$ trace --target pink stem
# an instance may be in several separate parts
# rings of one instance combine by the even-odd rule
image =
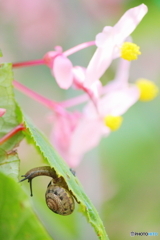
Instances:
[[[95,45],[95,41],[89,41],[91,42],[86,42],[78,45],[70,49],[65,51],[65,52],[62,53],[66,56],[72,55],[72,54],[81,50],[90,46]]]
[[[14,79],[13,84],[15,87],[15,88],[19,90],[28,96],[42,104],[51,109],[61,114],[64,114],[65,110],[64,109],[61,105],[56,102],[50,100],[44,97],[30,89],[20,83],[15,80]]]
[[[65,107],[63,108],[68,108],[81,104],[85,102],[89,99],[89,96],[87,94],[83,94],[83,95],[78,96],[71,99],[60,102],[61,106]]]
[[[30,66],[41,65],[45,64],[44,60],[42,59],[38,59],[40,60],[27,61],[23,62],[13,63],[12,66],[13,68],[22,67],[26,67]]]
[[[62,113],[63,112],[66,111],[63,108],[68,108],[74,106],[75,106],[84,102],[88,100],[88,98],[89,98],[87,94],[84,94],[80,96],[64,101],[63,101],[58,104],[58,103],[48,99],[44,97],[30,89],[18,82],[19,81],[14,80],[13,83],[14,87],[20,91],[21,92],[42,104],[48,108],[49,108],[57,112],[57,111]],[[63,111],[61,110],[63,109]]]
[[[68,100],[63,101],[59,103],[56,102],[48,99],[44,97],[30,89],[20,83],[15,80],[14,79],[13,84],[15,87],[15,88],[19,90],[28,96],[42,104],[47,107],[53,110],[62,114],[65,112],[64,108],[68,108],[81,104],[85,102],[89,99],[89,96],[86,94],[81,95],[70,99]],[[102,90],[102,94],[105,94],[106,91],[105,86]]]
[[[53,110],[62,114],[65,112],[64,108],[69,108],[73,106],[75,106],[84,102],[88,100],[89,98],[87,94],[84,94],[80,96],[64,101],[63,101],[59,103],[55,102],[44,97],[30,89],[18,82],[19,81],[14,80],[13,83],[14,87],[22,92],[26,95],[37,101],[42,104],[48,108],[52,109]]]
[[[13,136],[20,131],[24,130],[25,128],[26,127],[22,124],[19,124],[19,125],[12,129],[11,131],[1,138],[0,139],[0,145],[1,145]]]
[[[44,97],[30,89],[20,83],[15,80],[13,82],[14,87],[24,93],[26,95],[37,101],[42,104],[48,108],[49,108],[60,114],[65,114],[65,112],[66,112],[64,108],[68,108],[81,104],[85,102],[89,99],[89,96],[86,94],[81,95],[68,100],[63,101],[59,103],[56,102],[48,99]]]
[[[88,101],[89,97],[88,94],[83,94],[81,95],[76,97],[60,102],[60,105],[64,107],[65,108],[69,108],[83,103],[87,101]],[[108,88],[104,87],[102,89],[101,95],[106,94],[104,93],[108,92]]]

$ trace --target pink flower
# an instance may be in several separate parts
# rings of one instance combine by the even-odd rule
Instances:
[[[130,9],[125,13],[114,27],[106,26],[101,33],[99,33],[96,37],[96,43],[97,47],[98,47],[89,64],[87,68],[87,79],[98,79],[102,76],[105,71],[109,66],[114,58],[116,58],[120,56],[120,48],[122,44],[129,35],[134,31],[136,27],[142,19],[147,12],[147,6],[143,4],[140,5],[134,8]]]
[[[1,117],[5,114],[6,110],[7,109],[1,108],[0,109],[0,117]]]
[[[99,97],[101,93],[102,86],[99,80],[103,73],[109,66],[113,59],[120,56],[120,46],[128,36],[132,33],[147,11],[146,5],[142,4],[139,6],[131,9],[126,12],[119,21],[114,27],[105,27],[102,33],[99,33],[96,38],[96,44],[98,48],[90,61],[88,66],[86,69],[81,67],[77,66],[73,68],[71,61],[66,57],[66,53],[63,54],[61,49],[55,52],[50,52],[45,56],[44,60],[49,59],[51,60],[49,64],[52,70],[52,74],[54,75],[57,82],[60,87],[66,89],[70,87],[73,83],[77,88],[81,89],[87,93],[95,105],[96,106]],[[69,50],[73,53],[74,51]]]
[[[129,64],[126,60],[122,60],[116,77],[109,85],[104,87],[104,92],[106,92],[102,98],[98,100],[98,112],[92,102],[89,102],[84,108],[82,114],[78,113],[74,113],[66,115],[60,115],[56,114],[54,121],[54,128],[51,135],[51,142],[55,144],[59,152],[64,158],[68,164],[72,167],[76,167],[80,162],[84,154],[88,151],[92,149],[97,146],[103,136],[108,136],[111,131],[110,127],[106,126],[103,119],[107,116],[120,116],[126,112],[139,98],[140,94],[138,88],[134,85],[129,85],[127,81],[128,79]],[[124,70],[126,75],[124,75]],[[122,71],[119,69],[122,68]]]
[[[120,47],[126,38],[132,33],[147,11],[146,5],[142,4],[139,6],[131,9],[126,12],[121,18],[117,24],[113,27],[105,27],[102,33],[99,33],[96,37],[96,44],[98,48],[89,63],[88,67],[85,69],[78,67],[73,68],[74,77],[74,84],[88,93],[88,94],[96,106],[99,97],[101,93],[102,88],[101,83],[99,80],[100,78],[109,66],[114,58],[120,57]]]
[[[81,114],[74,113],[59,115],[61,114],[55,114],[54,124],[54,128],[51,135],[51,140],[56,146],[59,152],[71,167],[76,167],[80,162],[84,154],[98,145],[102,137],[109,135],[111,131],[117,129],[120,125],[122,120],[121,116],[140,98],[140,89],[134,84],[128,84],[130,62],[121,59],[120,64],[115,79],[102,88],[102,86],[99,79],[109,66],[113,59],[120,56],[120,48],[125,39],[132,33],[147,11],[147,7],[143,4],[139,6],[128,10],[114,27],[105,27],[102,33],[98,34],[96,38],[97,49],[86,69],[78,66],[69,68],[69,72],[72,71],[73,82],[74,86],[88,93],[91,100],[84,108]],[[62,77],[60,81],[64,80]]]
[[[99,100],[99,109],[100,113],[99,115],[91,102],[85,108],[83,114],[78,116],[74,112],[73,114],[64,116],[56,115],[54,121],[54,127],[51,134],[51,141],[56,147],[58,151],[65,160],[69,165],[71,167],[76,167],[80,162],[84,154],[98,145],[100,141],[103,136],[107,137],[112,130],[104,124],[104,117],[108,115],[117,116],[121,115],[129,109],[138,99],[139,93],[136,87],[132,86],[127,89],[123,90],[119,90],[112,92],[106,96]]]

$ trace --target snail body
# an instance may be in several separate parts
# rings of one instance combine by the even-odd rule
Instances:
[[[67,185],[62,177],[58,177],[55,171],[55,170],[50,167],[46,166],[48,167],[40,167],[32,169],[29,171],[24,175],[22,176],[25,178],[20,181],[21,182],[28,179],[28,181],[30,184],[31,196],[33,196],[32,191],[32,180],[34,177],[41,176],[43,175],[52,177],[52,179],[48,185],[45,195],[46,201],[46,203],[50,210],[52,210],[54,213],[59,214],[65,216],[71,214],[74,210],[75,205],[72,193],[70,192],[67,186]]]

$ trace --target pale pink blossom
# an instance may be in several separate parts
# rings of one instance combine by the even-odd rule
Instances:
[[[147,6],[143,4],[128,10],[120,19],[117,24],[113,27],[107,26],[103,29],[103,31],[96,36],[96,43],[97,47],[98,47],[91,60],[87,68],[87,79],[92,79],[92,81],[94,81],[93,79],[99,79],[103,74],[109,66],[114,58],[116,58],[120,56],[120,48],[122,44],[129,35],[134,31],[136,27],[142,19],[147,12]]]
[[[96,109],[91,101],[85,106],[81,115],[76,113],[71,113],[68,115],[60,115],[56,114],[54,121],[54,127],[52,131],[51,138],[51,142],[55,144],[59,152],[64,158],[68,164],[72,167],[76,167],[80,162],[84,154],[98,145],[102,137],[110,135],[111,129],[104,124],[104,119],[107,115],[118,116],[123,115],[139,98],[139,92],[138,88],[134,85],[128,83],[128,77],[129,65],[127,61],[121,59],[121,62],[115,79],[108,86],[105,86],[104,91],[105,94],[99,99],[98,104]],[[122,68],[122,71],[119,69]]]
[[[0,108],[0,117],[1,117],[6,113],[6,109],[2,108]]]

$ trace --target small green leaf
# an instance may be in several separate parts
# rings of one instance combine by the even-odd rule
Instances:
[[[1,173],[0,174],[0,239],[9,240],[13,239],[20,240],[36,240],[34,239],[43,240],[51,240],[51,239],[45,231],[44,229],[37,218],[34,214],[27,199],[27,197],[20,186],[12,179]]]
[[[0,139],[10,132],[13,128],[19,125],[22,121],[22,117],[21,112],[15,101],[13,90],[12,81],[13,80],[12,65],[10,64],[5,63],[0,65],[0,108],[2,108],[6,109],[6,113],[1,117],[0,118]],[[4,143],[0,145],[0,171],[8,172],[8,174],[9,174],[16,178],[18,177],[19,163],[19,161],[17,155],[13,149],[18,146],[19,142],[21,141],[23,137],[23,133],[22,132],[18,132]]]
[[[33,124],[24,116],[24,120],[27,130],[28,128],[29,135],[33,140],[33,142],[36,147],[44,158],[44,159],[48,161],[50,165],[54,168],[58,176],[62,176],[68,186],[69,190],[70,190],[81,207],[81,211],[87,218],[89,222],[94,228],[100,240],[109,240],[102,222],[96,210],[91,202],[85,194],[80,184],[77,179],[71,172],[66,164],[58,155],[51,144],[48,141],[39,130],[35,128]]]

